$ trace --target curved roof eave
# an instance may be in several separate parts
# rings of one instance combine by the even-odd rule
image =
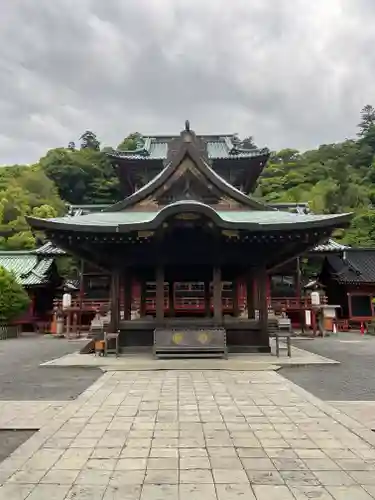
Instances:
[[[91,223],[79,223],[79,219],[87,216],[82,216],[74,218],[47,219],[43,219],[32,217],[26,217],[29,225],[35,229],[47,231],[66,231],[86,233],[105,233],[109,234],[139,231],[155,230],[169,217],[183,213],[197,213],[205,215],[209,218],[219,227],[223,229],[231,229],[255,231],[259,232],[266,231],[280,231],[284,232],[296,230],[333,228],[346,226],[350,221],[352,213],[342,214],[329,217],[302,220],[281,222],[276,220],[270,223],[253,221],[241,221],[224,218],[216,210],[209,206],[199,202],[189,201],[176,202],[154,213],[152,218],[145,220],[125,222],[101,221]],[[139,216],[143,217],[141,211]]]

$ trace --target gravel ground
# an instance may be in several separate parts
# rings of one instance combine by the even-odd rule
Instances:
[[[359,334],[341,333],[339,335],[311,340],[296,340],[292,342],[295,346],[326,357],[339,361],[341,365],[330,365],[315,367],[314,366],[283,368],[279,371],[280,374],[322,399],[329,401],[368,401],[375,400],[375,338],[370,336],[363,337]]]
[[[83,346],[85,342],[32,335],[26,335],[19,338],[0,341],[0,400],[42,400],[61,401],[74,399],[95,381],[101,374],[101,370],[82,368],[56,368],[40,367],[39,364],[78,350]]]

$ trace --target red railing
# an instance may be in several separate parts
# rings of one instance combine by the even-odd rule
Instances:
[[[310,297],[304,297],[300,298],[294,297],[290,298],[284,297],[272,297],[270,300],[271,307],[274,309],[298,310],[310,309],[312,306]],[[322,301],[323,304],[327,303],[327,298],[323,296]]]
[[[296,298],[274,297],[270,299],[270,304],[273,309],[298,310],[303,310],[311,308],[311,302],[310,298]],[[204,311],[205,307],[205,297],[174,297],[174,309],[177,311]],[[103,299],[93,299],[85,298],[81,301],[78,299],[73,299],[71,305],[71,310],[79,311],[82,304],[82,311],[90,312],[94,312],[100,309],[105,309],[110,307],[110,300],[105,298]],[[153,312],[156,310],[156,297],[146,297],[146,311]],[[223,309],[229,311],[233,309],[233,299],[230,297],[222,297]],[[169,308],[169,297],[164,297],[164,308],[167,312]],[[54,300],[54,307],[61,308],[62,304],[62,300]],[[239,299],[241,309],[245,306],[247,301]],[[139,297],[133,299],[133,303],[139,303]],[[211,298],[210,306],[213,310],[213,302]],[[326,299],[324,296],[323,303],[326,303]]]

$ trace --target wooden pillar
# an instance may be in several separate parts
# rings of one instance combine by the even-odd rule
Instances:
[[[248,319],[254,319],[255,317],[255,307],[254,278],[253,273],[249,272],[247,275],[246,280],[246,287],[247,307]]]
[[[297,261],[296,263],[297,267],[296,280],[296,287],[297,297],[299,306],[300,326],[303,334],[305,330],[305,307],[303,306],[302,295],[302,285],[301,266],[300,257],[297,257]]]
[[[124,320],[130,320],[131,318],[132,295],[132,277],[131,273],[129,269],[126,269],[123,273],[123,290],[124,296],[123,295],[124,312]]]
[[[146,281],[142,278],[141,277],[140,286],[140,316],[141,318],[146,316]]]
[[[213,272],[213,299],[214,317],[215,323],[221,324],[222,320],[222,292],[221,271],[221,267],[214,267]]]
[[[169,315],[170,317],[174,317],[175,316],[174,299],[174,283],[173,281],[169,281],[168,293],[169,311]]]
[[[232,291],[233,311],[233,316],[235,317],[239,317],[240,313],[239,302],[239,284],[238,279],[234,279],[232,283]]]
[[[158,266],[156,269],[156,317],[157,321],[163,321],[164,317],[164,270],[163,266]]]
[[[205,281],[204,284],[204,293],[205,311],[205,315],[207,318],[211,317],[211,300],[210,285],[210,281]]]
[[[266,268],[262,268],[257,275],[258,302],[259,314],[259,324],[261,336],[265,343],[269,346],[268,325],[268,312],[267,289],[267,277]]]
[[[79,298],[79,308],[77,321],[78,325],[77,328],[77,335],[79,336],[81,335],[82,327],[82,315],[83,317],[82,311],[83,307],[84,289],[84,262],[81,258],[80,265],[80,277]]]
[[[120,273],[118,269],[112,269],[111,280],[111,328],[112,332],[117,332],[119,328],[119,319],[120,313],[119,309],[120,297]]]

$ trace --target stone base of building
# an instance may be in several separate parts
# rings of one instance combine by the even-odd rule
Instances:
[[[182,331],[192,328],[211,328],[217,325],[212,318],[177,318],[165,319],[162,323],[158,323],[154,318],[129,321],[122,321],[120,324],[120,349],[125,350],[132,349],[136,350],[140,349],[151,348],[154,344],[154,329],[161,326],[169,328],[179,329]],[[249,353],[253,352],[262,353],[270,353],[269,337],[268,333],[264,334],[261,329],[258,320],[238,318],[225,318],[221,326],[225,328],[226,332],[226,341],[229,352],[243,353]],[[270,332],[273,325],[269,325]]]

